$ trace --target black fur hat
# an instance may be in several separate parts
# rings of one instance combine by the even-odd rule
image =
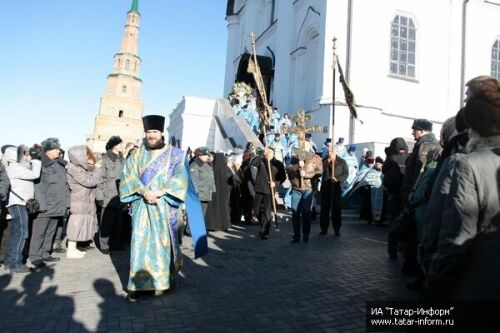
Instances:
[[[412,129],[429,131],[430,133],[432,130],[432,122],[431,122],[426,119],[415,119],[412,126]]]
[[[149,115],[142,118],[143,121],[144,131],[153,130],[157,130],[164,133],[164,129],[165,117],[157,115]]]
[[[46,152],[47,151],[55,149],[60,149],[61,147],[59,140],[56,138],[50,137],[52,138],[48,138],[41,143],[42,150]]]
[[[106,150],[106,151],[111,149],[120,144],[121,142],[122,144],[122,139],[118,136],[111,136],[107,143],[105,148]]]

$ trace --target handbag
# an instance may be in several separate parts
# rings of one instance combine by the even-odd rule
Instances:
[[[28,214],[36,214],[40,212],[40,206],[39,202],[35,199],[34,198],[26,200],[19,195],[11,189],[10,192],[13,194],[25,203],[26,208],[28,212]]]

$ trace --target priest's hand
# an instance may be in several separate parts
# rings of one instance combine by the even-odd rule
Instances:
[[[166,194],[165,191],[159,190],[155,191],[153,191],[149,192],[153,194],[151,195],[153,195],[157,198],[160,198]]]
[[[149,204],[156,204],[158,202],[158,198],[155,194],[155,192],[147,191],[146,193],[145,191],[144,197]]]
[[[271,188],[275,188],[275,182],[269,182],[269,184]]]

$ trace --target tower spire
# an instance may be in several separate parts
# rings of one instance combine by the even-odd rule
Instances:
[[[133,0],[130,11],[128,12],[135,12],[139,13],[138,6],[138,0]]]

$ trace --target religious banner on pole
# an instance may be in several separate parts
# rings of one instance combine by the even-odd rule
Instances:
[[[358,118],[354,96],[345,79],[343,71],[337,56],[337,60],[336,62],[339,72],[339,81],[341,82],[343,89],[346,103],[349,109],[352,116],[356,119],[358,119]]]

